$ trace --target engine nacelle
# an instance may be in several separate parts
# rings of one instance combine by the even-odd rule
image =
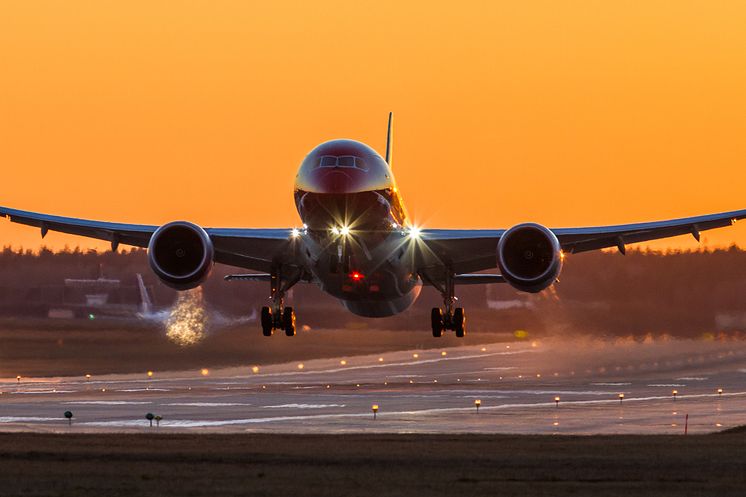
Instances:
[[[153,234],[148,245],[148,257],[151,268],[163,283],[177,290],[187,290],[199,286],[208,276],[214,263],[214,245],[205,230],[199,226],[185,221],[176,221],[161,226]]]
[[[518,290],[533,293],[539,292],[550,286],[559,276],[562,266],[562,257],[561,246],[557,238],[552,231],[541,225],[533,223],[524,223],[511,228],[500,238],[497,248],[497,262],[505,280]]]

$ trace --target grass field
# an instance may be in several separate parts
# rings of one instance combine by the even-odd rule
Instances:
[[[700,436],[570,436],[354,435],[328,436],[271,435],[111,434],[0,434],[0,495],[53,496],[124,496],[147,495],[185,496],[260,495],[328,496],[415,495],[510,495],[533,496],[591,495],[604,496],[742,496],[746,487],[746,462],[743,458],[746,432],[737,430],[728,433]]]

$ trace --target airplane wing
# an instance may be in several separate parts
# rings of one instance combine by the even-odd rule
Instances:
[[[564,252],[575,253],[612,247],[617,247],[624,254],[626,244],[641,242],[681,235],[690,234],[699,240],[700,232],[711,229],[729,226],[738,220],[746,218],[746,209],[730,212],[654,222],[608,226],[550,229],[558,238]],[[423,258],[421,271],[432,271],[434,279],[441,268],[448,265],[458,274],[495,268],[497,243],[506,230],[457,230],[423,229],[420,234],[426,249]]]
[[[258,271],[270,271],[274,261],[292,263],[292,246],[289,241],[291,229],[256,229],[206,228],[215,247],[215,260],[220,263]],[[159,226],[105,222],[50,215],[0,207],[0,217],[8,217],[10,221],[40,228],[43,238],[49,230],[93,238],[111,242],[113,250],[117,248],[120,243],[143,248],[147,248],[151,235]]]

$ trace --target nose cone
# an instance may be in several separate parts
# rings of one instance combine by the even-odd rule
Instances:
[[[296,179],[296,190],[300,192],[336,194],[346,194],[386,189],[393,187],[393,177],[387,163],[373,149],[362,143],[351,140],[335,140],[320,145],[311,151],[302,163]]]

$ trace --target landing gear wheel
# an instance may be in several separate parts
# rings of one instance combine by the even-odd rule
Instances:
[[[452,324],[454,330],[457,337],[462,338],[465,336],[466,332],[465,326],[466,324],[466,318],[465,313],[463,308],[456,308],[454,311]]]
[[[431,315],[431,319],[432,331],[433,337],[442,337],[442,335],[444,328],[443,314],[441,308],[432,308]]]
[[[292,307],[285,307],[283,315],[283,325],[285,332],[286,336],[295,336],[296,332],[295,322],[296,320],[294,311]]]
[[[273,318],[271,310],[269,306],[263,306],[261,309],[261,321],[262,331],[264,336],[272,336],[274,327]]]

